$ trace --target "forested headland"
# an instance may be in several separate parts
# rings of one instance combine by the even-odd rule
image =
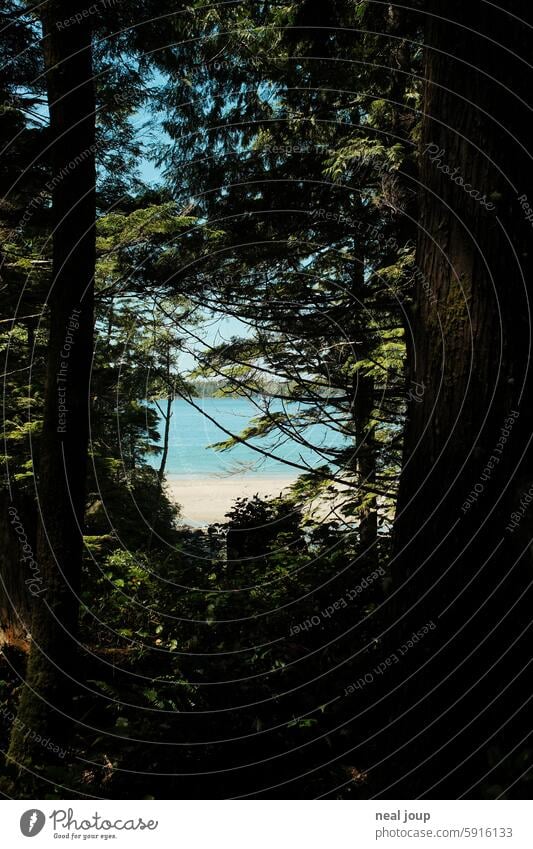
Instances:
[[[533,498],[531,331],[533,174],[530,138],[532,9],[526,1],[450,0],[301,0],[290,2],[123,0],[6,0],[0,13],[0,255],[3,449],[0,506],[0,790],[4,798],[263,799],[520,799],[532,796],[531,649]],[[275,495],[238,496],[220,519],[194,526],[170,481],[179,433],[180,460],[197,475],[182,409],[193,410],[219,434],[210,448],[229,460],[250,448],[249,477],[272,460],[286,468],[287,482]],[[205,398],[248,404],[252,415],[232,429]],[[207,476],[207,501],[223,484]]]

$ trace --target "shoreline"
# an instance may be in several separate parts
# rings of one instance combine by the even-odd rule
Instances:
[[[181,507],[180,524],[200,527],[224,521],[225,514],[230,510],[236,500],[240,498],[250,498],[257,494],[261,497],[277,497],[296,480],[296,476],[244,477],[204,477],[200,476],[186,477],[168,475],[166,479],[166,488],[170,500]]]

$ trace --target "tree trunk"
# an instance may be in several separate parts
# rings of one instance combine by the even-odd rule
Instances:
[[[367,374],[361,369],[357,373],[352,392],[352,412],[355,435],[355,466],[360,494],[360,505],[358,509],[360,550],[364,564],[370,566],[376,561],[378,528],[376,488],[377,456],[373,424],[375,383],[373,377]],[[356,240],[354,246],[354,255],[358,258],[355,262],[352,277],[351,306],[358,318],[353,329],[353,343],[357,342],[362,332],[359,322],[357,306],[365,302],[367,295],[365,288],[365,246]]]
[[[158,525],[160,510],[164,492],[165,473],[169,449],[169,445],[170,427],[172,415],[172,407],[173,397],[169,394],[167,398],[166,413],[162,411],[158,403],[157,405],[165,423],[163,441],[163,448],[160,465],[157,474],[159,485],[148,545],[148,550],[151,550],[153,543],[155,530]],[[167,375],[167,383],[169,386],[170,380],[170,374],[168,370]]]
[[[4,652],[10,647],[20,650],[26,650],[31,621],[32,601],[39,593],[41,588],[38,581],[34,581],[35,571],[38,566],[35,560],[35,528],[36,514],[33,500],[29,499],[26,493],[10,493],[6,490],[0,493],[0,514],[2,518],[0,525],[0,646]]]
[[[172,417],[172,402],[174,397],[170,390],[170,342],[166,352],[166,370],[165,381],[168,387],[167,404],[167,412],[162,414],[165,421],[165,430],[163,436],[163,452],[161,456],[161,461],[157,475],[161,487],[165,478],[165,470],[167,466],[169,440],[170,436],[170,421]]]
[[[72,16],[85,7],[81,0],[49,0],[42,13],[47,88],[50,116],[51,154],[53,190],[53,267],[49,298],[50,325],[44,419],[37,493],[41,519],[38,531],[37,558],[43,590],[35,605],[32,623],[32,639],[26,682],[19,704],[18,721],[12,730],[9,757],[19,765],[32,761],[32,747],[36,747],[33,762],[44,763],[47,749],[32,743],[27,729],[32,729],[60,746],[67,745],[72,728],[74,683],[79,675],[76,656],[88,437],[90,371],[93,346],[93,297],[95,261],[95,96],[93,80],[90,18],[80,16],[81,23],[72,23]]]
[[[359,529],[360,547],[365,563],[372,564],[376,561],[376,552],[378,524],[377,515],[377,498],[375,494],[376,480],[376,449],[372,419],[374,408],[374,381],[372,377],[361,374],[357,383],[354,413],[355,422],[358,477],[361,494],[361,505],[359,511]]]
[[[164,425],[163,448],[160,466],[158,472],[159,483],[162,485],[164,480],[167,460],[168,458],[170,429],[172,414],[172,408],[173,396],[169,394],[167,400],[166,412],[164,415],[165,427]]]
[[[517,97],[530,98],[532,74],[519,58],[528,56],[526,27],[510,14],[531,18],[529,4],[515,0],[502,9],[478,0],[428,0],[426,7],[426,79],[421,149],[421,188],[417,263],[421,272],[412,319],[411,376],[425,391],[409,409],[394,542],[395,617],[384,651],[389,654],[430,621],[436,625],[399,659],[387,722],[392,721],[389,741],[382,740],[388,756],[379,773],[380,793],[395,798],[496,795],[507,787],[508,756],[525,732],[523,667],[530,657],[527,629],[531,608],[531,556],[529,547],[533,509],[510,531],[511,517],[532,485],[533,469],[530,441],[533,428],[529,363],[532,232],[519,196],[533,200],[532,163],[525,149],[527,112]],[[501,766],[491,772],[488,751]],[[386,684],[392,693],[392,674]]]

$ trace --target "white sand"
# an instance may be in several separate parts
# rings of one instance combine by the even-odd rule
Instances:
[[[239,497],[249,498],[257,494],[261,497],[276,497],[294,481],[295,477],[259,478],[236,477],[185,478],[167,477],[167,488],[170,499],[180,505],[182,512],[181,523],[200,526],[223,521],[225,514]]]

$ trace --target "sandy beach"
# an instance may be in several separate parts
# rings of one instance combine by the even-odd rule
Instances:
[[[223,521],[225,514],[231,507],[237,498],[252,497],[257,494],[261,497],[276,497],[294,481],[295,477],[275,477],[271,478],[251,477],[228,477],[182,478],[170,476],[167,479],[167,488],[170,498],[182,507],[182,523],[198,527],[212,523]]]

